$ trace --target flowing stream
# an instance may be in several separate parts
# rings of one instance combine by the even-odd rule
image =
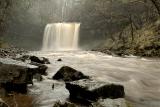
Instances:
[[[52,107],[53,103],[54,102],[58,100],[65,101],[68,97],[69,93],[65,88],[64,83],[60,82],[54,81],[50,79],[57,71],[59,69],[64,65],[72,67],[95,79],[99,81],[103,81],[108,82],[121,84],[125,86],[126,100],[127,100],[131,103],[133,107],[160,107],[160,60],[158,59],[147,59],[135,57],[130,57],[126,58],[116,57],[111,56],[97,52],[83,51],[65,51],[61,52],[56,51],[52,52],[34,52],[30,53],[34,55],[48,57],[51,62],[51,64],[47,66],[49,67],[48,71],[49,75],[45,77],[44,81],[40,82],[35,82],[34,86],[30,86],[30,93],[34,95],[37,95],[37,101],[39,102],[39,106],[42,107]],[[55,88],[56,89],[52,90],[52,86],[53,82],[55,84]],[[58,59],[61,58],[63,62],[58,62],[57,59]]]

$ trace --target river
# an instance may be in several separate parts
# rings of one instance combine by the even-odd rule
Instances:
[[[128,101],[132,104],[133,107],[160,107],[160,60],[158,59],[149,59],[134,57],[133,56],[125,58],[119,57],[115,57],[105,54],[97,52],[85,51],[63,51],[59,52],[53,51],[55,52],[31,52],[30,54],[49,58],[49,59],[51,63],[48,67],[48,73],[49,75],[44,77],[44,81],[40,82],[35,82],[34,86],[30,86],[30,94],[37,96],[36,101],[39,105],[41,107],[49,107],[54,104],[52,103],[55,101],[59,100],[63,101],[67,98],[68,98],[69,93],[65,88],[63,83],[51,80],[52,76],[63,66],[70,66],[99,81],[103,81],[108,82],[121,84],[125,87],[126,99]],[[56,89],[52,90],[52,86],[53,82],[55,84],[55,88]],[[62,59],[61,63],[56,60],[60,58]]]

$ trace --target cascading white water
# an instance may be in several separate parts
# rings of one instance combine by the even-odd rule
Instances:
[[[45,28],[43,40],[43,45],[42,50],[46,51],[59,50],[77,50],[78,48],[79,32],[80,27],[80,23],[55,23],[51,24],[47,24],[46,28]]]

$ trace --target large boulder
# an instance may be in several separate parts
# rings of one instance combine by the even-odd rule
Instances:
[[[74,101],[77,100],[75,101],[80,101],[87,104],[87,103],[90,104],[90,103],[98,101],[100,99],[104,99],[109,98],[111,99],[124,98],[125,95],[124,88],[122,85],[115,84],[111,84],[103,82],[99,82],[91,80],[78,80],[80,81],[66,82],[66,89],[68,89],[70,94],[70,99]]]
[[[27,84],[33,84],[33,81],[32,81],[35,70],[33,70],[37,67],[33,68],[30,68],[26,66],[15,65],[11,64],[2,64],[1,62],[0,67],[0,86],[1,90],[4,89],[6,89],[4,90],[8,93],[12,92],[23,93],[23,94],[27,93]]]
[[[52,77],[54,80],[58,80],[69,81],[73,81],[83,79],[89,79],[89,76],[84,75],[83,73],[76,70],[72,68],[67,66],[63,66],[63,67],[59,69],[57,73]]]

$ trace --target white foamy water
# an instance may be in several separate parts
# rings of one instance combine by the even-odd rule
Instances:
[[[38,96],[39,107],[52,107],[54,101],[59,100],[63,101],[68,98],[69,92],[64,88],[64,84],[60,82],[54,81],[47,78],[50,78],[56,73],[58,69],[65,65],[68,66],[72,67],[78,70],[83,72],[85,74],[91,76],[95,79],[99,81],[115,83],[118,83],[124,85],[125,89],[126,97],[126,99],[132,103],[133,107],[160,107],[160,60],[151,59],[149,60],[142,58],[138,58],[134,57],[128,58],[113,57],[108,55],[96,52],[78,51],[62,52],[57,52],[35,52],[31,53],[40,56],[48,57],[51,62],[51,63],[48,70],[49,74],[48,76],[44,77],[46,79],[42,82],[36,82],[33,87],[30,87],[30,93],[34,95],[37,94]],[[55,83],[55,90],[52,90],[52,84]],[[64,61],[60,62],[55,61],[60,58]]]
[[[54,23],[52,24],[47,24],[44,32],[43,43],[43,45],[42,50],[46,51],[53,50],[51,51],[56,50],[76,50],[78,49],[78,45],[79,33],[80,23]]]

